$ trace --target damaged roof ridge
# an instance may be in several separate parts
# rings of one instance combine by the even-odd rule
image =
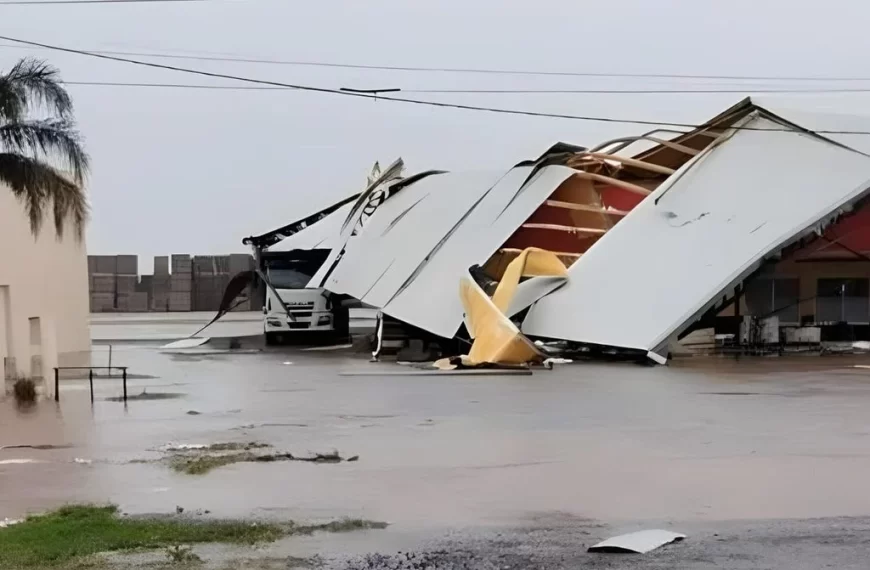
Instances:
[[[870,158],[870,155],[829,139],[785,119],[758,105],[751,103],[751,105],[744,108],[738,105],[720,115],[724,119],[731,117],[736,113],[745,111],[745,115],[737,119],[700,152],[694,156],[663,182],[651,195],[654,205],[659,205],[660,200],[688,173],[700,163],[704,161],[725,142],[740,132],[762,133],[769,132],[784,132],[780,129],[746,128],[747,124],[760,118],[772,121],[788,128],[790,133],[801,134],[807,134],[822,141]]]
[[[870,154],[863,152],[848,145],[830,138],[811,129],[802,126],[787,119],[763,106],[753,103],[753,107],[760,115],[789,129],[796,133],[809,135],[825,142],[870,158]],[[758,129],[758,131],[764,131],[768,130],[773,131],[773,129]]]

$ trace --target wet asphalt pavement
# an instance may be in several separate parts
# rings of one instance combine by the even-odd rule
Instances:
[[[480,532],[444,541],[426,550],[401,553],[367,555],[336,561],[334,567],[349,570],[454,570],[463,569],[497,570],[642,569],[646,570],[701,569],[761,570],[766,569],[815,570],[825,568],[857,570],[867,568],[870,551],[870,519],[850,519],[840,518],[794,521],[740,522],[680,525],[691,535],[685,541],[665,546],[644,555],[587,553],[586,548],[608,534],[608,526],[565,516],[551,516],[534,526],[503,531]]]
[[[105,400],[120,394],[119,379],[98,380],[96,404],[91,409],[86,382],[65,381],[59,408],[46,401],[31,413],[17,413],[9,402],[0,403],[0,444],[71,445],[57,450],[0,449],[0,520],[77,501],[116,502],[129,513],[174,512],[176,505],[210,511],[217,517],[319,521],[350,516],[390,522],[389,530],[291,540],[258,550],[257,557],[322,556],[333,568],[417,568],[395,553],[411,551],[427,557],[422,567],[447,568],[867,568],[870,551],[870,495],[866,490],[870,475],[870,370],[851,368],[867,359],[825,358],[684,361],[664,369],[625,365],[577,364],[522,377],[393,376],[396,364],[368,364],[361,355],[300,351],[253,354],[163,354],[151,347],[115,348],[114,361],[150,378],[130,380],[129,392],[171,394],[167,399],[122,404]],[[166,443],[211,443],[230,441],[261,441],[296,454],[337,450],[345,456],[360,455],[359,462],[328,465],[289,463],[232,465],[198,478],[174,473],[154,460]],[[643,556],[585,554],[585,548],[603,537],[644,528],[666,528],[688,533],[688,540]],[[374,551],[386,558],[363,558]],[[370,375],[380,368],[391,375]]]

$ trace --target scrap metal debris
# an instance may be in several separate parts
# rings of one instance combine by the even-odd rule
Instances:
[[[501,280],[490,298],[471,275],[463,276],[460,281],[460,297],[465,310],[466,328],[474,341],[468,355],[440,360],[435,363],[436,368],[451,370],[460,366],[469,367],[491,364],[514,366],[543,361],[547,356],[531,341],[523,335],[507,315],[523,277],[532,278],[522,284],[532,290],[536,279],[548,279],[538,290],[539,295],[526,295],[530,304],[567,280],[567,268],[555,253],[536,248],[527,248],[508,265]]]
[[[647,530],[621,535],[607,539],[588,548],[588,552],[615,553],[634,553],[643,554],[670,543],[681,541],[686,538],[686,535],[665,530]]]

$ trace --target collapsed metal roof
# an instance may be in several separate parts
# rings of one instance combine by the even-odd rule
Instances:
[[[647,351],[659,357],[667,353],[667,344],[709,310],[733,295],[735,287],[769,258],[807,234],[815,232],[868,194],[870,183],[870,157],[850,145],[849,135],[816,134],[746,100],[719,117],[729,123],[714,133],[715,140],[683,166],[595,244],[570,268],[568,284],[536,302],[523,322],[522,331],[529,335]],[[817,130],[841,130],[844,122],[805,113],[799,118]],[[673,139],[677,144],[693,135]]]
[[[462,323],[463,309],[457,292],[459,279],[472,265],[485,263],[551,193],[576,171],[563,166],[548,166],[540,169],[529,179],[533,166],[520,166],[506,172],[475,172],[447,173],[426,178],[407,187],[378,208],[361,233],[347,248],[342,259],[324,285],[331,292],[350,295],[368,304],[379,307],[388,315],[448,339],[455,335]]]
[[[674,170],[615,154],[589,151],[585,148],[559,142],[535,160],[524,161],[506,172],[433,172],[387,182],[364,192],[342,226],[343,235],[333,253],[309,285],[352,296],[369,305],[381,308],[385,314],[441,337],[452,338],[462,325],[463,309],[456,287],[471,266],[481,266],[496,278],[519,252],[530,245],[554,252],[569,266]],[[366,222],[358,218],[364,203],[373,212]],[[524,309],[540,296],[540,292],[512,310]],[[352,227],[359,230],[354,240],[347,240]],[[375,206],[372,201],[378,196],[383,196]]]

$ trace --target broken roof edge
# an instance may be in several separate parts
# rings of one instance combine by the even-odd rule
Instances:
[[[788,119],[764,106],[757,104],[753,102],[752,105],[754,110],[759,112],[767,118],[797,132],[809,135],[844,149],[869,157],[869,154],[825,135],[822,129],[814,130],[803,126]]]
[[[764,100],[759,101],[757,97],[748,96],[743,98],[723,111],[691,130],[680,134],[667,142],[677,144],[715,129],[726,130],[733,127],[740,120],[754,112],[759,111],[772,120],[793,130],[814,136],[831,143],[864,155],[870,156],[869,154],[842,142],[838,141],[823,133],[817,132],[825,129],[811,129],[789,119],[781,112],[771,111],[771,103]],[[647,149],[631,156],[638,160],[644,160],[662,149],[664,145],[659,144]],[[788,111],[816,115],[817,113],[795,109],[784,109]],[[633,143],[629,143],[625,147],[613,152],[621,152]],[[651,131],[638,138],[646,137],[655,131]]]
[[[299,220],[293,222],[257,236],[248,236],[242,240],[243,245],[254,246],[260,248],[268,247],[274,245],[287,238],[309,227],[323,219],[359,197],[361,193],[357,193],[316,212],[308,215]]]

